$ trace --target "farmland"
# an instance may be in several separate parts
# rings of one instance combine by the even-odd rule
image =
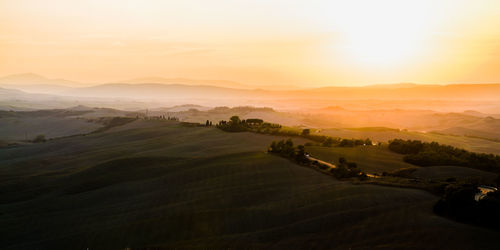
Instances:
[[[331,147],[309,146],[305,149],[313,156],[331,162],[338,162],[339,157],[343,157],[357,163],[359,168],[368,173],[376,173],[380,174],[402,168],[414,167],[414,166],[403,161],[403,156],[390,151],[385,144],[381,146],[369,146],[347,147]]]
[[[344,129],[337,128],[333,129],[322,129],[320,134],[336,137],[347,138],[361,138],[359,139],[369,138],[376,142],[381,142],[385,143],[390,140],[397,138],[402,139],[419,140],[427,142],[435,141],[440,143],[462,148],[473,152],[486,153],[500,154],[500,143],[496,140],[490,140],[483,138],[435,133],[431,132],[426,133],[413,131],[407,131],[389,128],[346,128]]]
[[[0,221],[1,245],[8,249],[57,248],[86,248],[165,247],[192,248],[263,247],[280,249],[287,248],[438,248],[445,244],[450,248],[494,248],[498,232],[462,224],[434,215],[431,208],[438,198],[422,190],[366,185],[356,185],[338,180],[279,157],[264,153],[269,143],[282,137],[247,133],[228,133],[209,127],[182,127],[177,122],[139,120],[101,133],[58,139],[33,145],[0,149]],[[294,138],[295,143],[305,143],[302,139]],[[388,164],[402,164],[393,159]],[[367,152],[373,156],[381,152]]]

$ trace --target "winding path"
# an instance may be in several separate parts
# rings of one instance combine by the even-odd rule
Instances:
[[[316,161],[321,164],[325,165],[331,168],[337,168],[337,166],[331,163],[312,157],[308,155],[306,155],[307,158],[312,161]],[[369,174],[365,173],[367,177],[374,178],[379,178],[381,177],[377,175]]]

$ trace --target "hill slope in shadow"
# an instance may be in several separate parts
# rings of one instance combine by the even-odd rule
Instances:
[[[0,149],[0,244],[7,249],[24,249],[43,248],[58,249],[93,248],[102,249],[158,247],[181,248],[313,248],[321,249],[372,248],[376,247],[402,249],[440,248],[444,245],[452,249],[490,248],[496,244],[500,233],[454,222],[434,215],[431,208],[438,198],[424,191],[367,185],[353,185],[347,182],[341,182],[313,170],[298,166],[288,160],[264,153],[269,143],[279,137],[242,133],[227,133],[211,128],[182,127],[173,122],[137,121],[104,132],[85,136],[60,139],[41,144],[14,148]]]

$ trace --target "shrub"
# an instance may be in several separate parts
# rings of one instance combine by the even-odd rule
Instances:
[[[46,140],[45,135],[41,134],[42,135],[37,135],[33,140],[32,142],[37,143],[45,142]]]
[[[339,161],[338,159],[339,163],[339,165],[345,164],[347,162],[345,158],[343,157],[339,157]]]
[[[305,136],[310,135],[310,129],[304,129],[303,128],[302,133],[301,135]]]
[[[324,140],[326,141],[323,141],[322,146],[329,147],[334,146],[332,145],[336,142],[332,139],[334,138],[328,137]]]
[[[347,166],[349,169],[353,169],[357,168],[357,164],[354,162],[347,162]]]
[[[351,147],[365,145],[371,145],[371,140],[369,139],[364,140],[356,139],[342,139],[339,144],[340,147]],[[369,144],[366,143],[368,142]]]

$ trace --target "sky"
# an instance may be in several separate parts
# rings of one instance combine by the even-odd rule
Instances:
[[[299,0],[275,1],[185,0],[181,1],[149,0],[0,0],[0,75],[31,72],[54,78],[62,78],[91,83],[108,82],[143,77],[153,77],[231,80],[247,84],[313,87],[332,85],[345,86],[408,82],[428,84],[467,83],[500,83],[500,0],[421,0],[339,1]]]

